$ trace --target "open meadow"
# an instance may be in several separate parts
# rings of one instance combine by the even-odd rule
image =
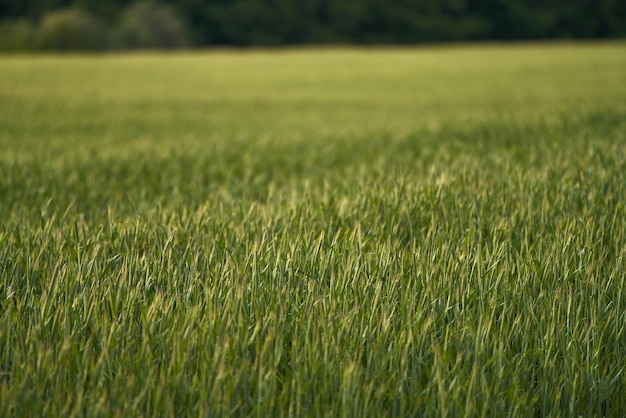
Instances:
[[[626,416],[626,42],[597,43],[497,44],[350,49],[232,50],[90,55],[0,55],[0,416],[208,416],[442,416]]]

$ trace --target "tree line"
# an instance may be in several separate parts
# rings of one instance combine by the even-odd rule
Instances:
[[[0,0],[0,49],[26,50],[31,49],[81,49],[85,50],[143,48],[171,48],[220,45],[245,46],[269,46],[315,44],[408,44],[424,42],[488,40],[577,39],[626,37],[626,2],[621,0],[326,0],[173,0],[128,2],[124,0]]]

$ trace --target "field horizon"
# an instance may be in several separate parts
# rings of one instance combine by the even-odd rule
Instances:
[[[624,416],[626,405],[626,42],[563,43],[559,42],[383,48],[340,48],[85,55],[0,55],[0,416]]]

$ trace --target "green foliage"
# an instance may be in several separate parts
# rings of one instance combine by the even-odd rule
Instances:
[[[0,60],[0,305],[0,416],[625,416],[626,383],[626,123],[625,44],[579,44],[392,49],[227,52],[94,56],[13,56]]]
[[[0,23],[0,50],[9,51],[24,51],[33,49],[37,46],[38,40],[37,28],[27,20],[9,21]]]
[[[105,48],[107,44],[106,32],[103,25],[97,20],[89,14],[78,9],[65,9],[48,13],[44,16],[39,29],[40,44],[41,48],[61,51],[74,50],[101,50]]]
[[[169,8],[156,6],[148,2],[140,2],[132,5],[123,13],[118,26],[114,32],[114,46],[118,48],[130,49],[165,48],[179,48],[189,45],[188,37],[184,23]]]
[[[51,11],[42,15],[39,24],[33,24],[30,20],[24,19],[15,21],[11,20],[0,23],[0,50],[9,51],[42,50],[69,51],[86,50],[97,51],[111,48],[118,49],[166,49],[187,47],[190,43],[188,32],[185,24],[171,8],[154,4],[150,2],[131,3],[126,9],[122,10],[120,16],[110,18],[110,22],[102,21],[88,11],[89,2],[82,8],[71,8]],[[109,9],[98,7],[89,7],[101,12]]]
[[[0,0],[0,21],[10,22],[24,18],[34,23],[46,14],[68,6],[87,11],[110,25],[115,48],[171,48],[183,46],[239,45],[348,44],[411,44],[425,42],[481,40],[542,39],[562,38],[567,39],[617,38],[626,36],[626,9],[622,0],[581,0],[576,2],[527,0],[332,0],[217,0],[207,1],[189,0],[135,1],[113,0]],[[18,41],[10,45],[21,45]]]

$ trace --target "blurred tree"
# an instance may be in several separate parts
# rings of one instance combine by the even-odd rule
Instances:
[[[0,50],[11,51],[22,51],[35,49],[38,41],[38,34],[36,26],[32,24],[29,20],[23,19],[15,21],[8,21],[0,23]]]
[[[113,23],[125,9],[127,7],[133,3],[126,0],[73,0],[72,4],[76,7],[86,10],[109,23]]]
[[[188,46],[189,42],[186,26],[173,10],[164,6],[160,6],[143,1],[132,5],[122,14],[119,24],[114,30],[113,39],[113,47],[131,49],[144,48],[178,48]]]
[[[140,2],[125,0],[0,0],[0,22],[4,22],[3,33],[14,39],[29,39],[29,30],[23,19],[29,20],[36,25],[44,15],[60,9],[80,9],[93,15],[115,29],[113,37],[117,47],[176,47],[190,44],[199,45],[270,45],[316,43],[406,43],[484,39],[604,38],[626,36],[626,1],[620,0],[453,0],[144,0]],[[21,19],[22,23],[14,27],[14,22]]]
[[[99,50],[104,49],[107,45],[106,32],[103,25],[95,18],[86,12],[76,9],[71,8],[50,12],[44,16],[40,27],[39,34],[40,39],[38,45],[42,48],[62,51],[69,50]]]

